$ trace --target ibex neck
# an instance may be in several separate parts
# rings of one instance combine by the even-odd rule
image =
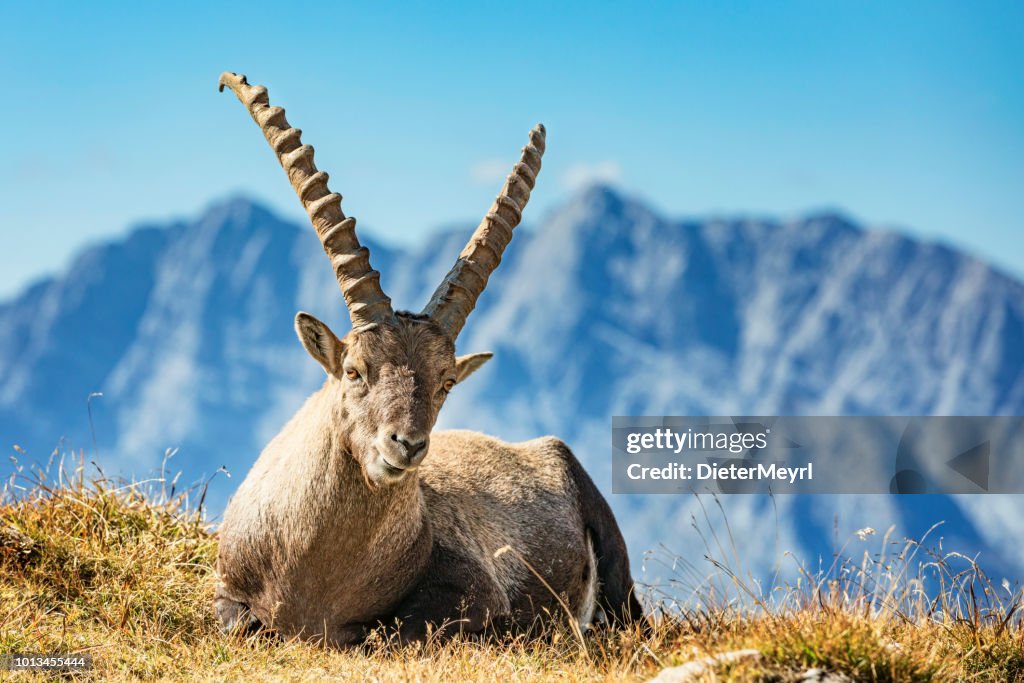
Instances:
[[[290,560],[291,570],[303,585],[298,592],[307,596],[302,619],[328,620],[352,623],[376,618],[390,610],[424,569],[433,543],[418,479],[413,475],[392,485],[371,487],[361,467],[348,450],[344,415],[338,414],[341,403],[337,383],[329,381],[311,397],[295,417],[296,431],[288,427],[282,435],[298,431],[299,443],[282,444],[287,465],[278,472],[302,488],[300,493],[278,510],[278,520],[289,538],[286,546],[296,552]],[[309,605],[313,597],[324,606],[323,613]]]
[[[311,486],[309,493],[316,501],[315,505],[323,510],[327,531],[332,528],[338,535],[335,540],[357,548],[365,548],[370,552],[377,552],[376,544],[398,547],[412,545],[421,534],[428,533],[422,495],[417,477],[409,476],[394,484],[375,486],[368,481],[360,464],[349,450],[346,428],[347,417],[339,412],[338,383],[329,381],[307,403],[296,418],[310,420],[306,424],[317,424],[313,432],[319,434],[320,444],[306,452],[320,452],[310,463],[314,471],[305,479]],[[308,408],[313,415],[307,417],[302,415]]]
[[[317,634],[325,627],[344,630],[348,625],[369,623],[389,612],[424,570],[433,543],[419,483],[413,476],[388,487],[370,488],[359,464],[347,450],[343,416],[337,415],[338,389],[329,382],[309,399],[282,432],[266,447],[229,506],[221,532],[220,566],[226,571],[225,582],[235,586],[250,585],[253,592],[233,598],[250,605],[260,619],[271,619],[287,632]]]

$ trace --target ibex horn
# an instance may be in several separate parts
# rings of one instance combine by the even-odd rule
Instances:
[[[520,161],[516,164],[491,208],[472,236],[453,267],[436,290],[423,311],[454,340],[458,335],[486,285],[489,277],[500,262],[501,256],[511,239],[513,230],[519,223],[541,167],[541,158],[545,150],[546,131],[543,125],[539,124],[531,130],[529,143],[523,148]]]
[[[263,86],[250,86],[244,76],[225,71],[220,77],[218,89],[230,88],[245,106],[262,131],[285,171],[291,184],[305,208],[331,262],[348,308],[353,328],[358,328],[374,323],[389,323],[395,320],[391,302],[380,286],[379,273],[370,267],[368,248],[361,246],[355,233],[356,219],[344,215],[341,209],[342,195],[330,192],[327,186],[328,174],[315,168],[313,147],[300,141],[301,131],[290,126],[281,107],[270,106],[267,88]]]

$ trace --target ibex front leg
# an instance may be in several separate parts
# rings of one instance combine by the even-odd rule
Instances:
[[[480,633],[493,624],[506,610],[503,591],[489,576],[477,560],[435,543],[427,568],[418,584],[395,610],[394,617],[399,623],[397,636],[402,643],[422,642],[430,635],[446,639],[460,633]]]
[[[214,608],[220,622],[221,630],[225,633],[232,633],[244,636],[253,635],[263,628],[263,624],[252,614],[248,606],[225,595],[222,586],[218,586],[215,592],[214,603]]]

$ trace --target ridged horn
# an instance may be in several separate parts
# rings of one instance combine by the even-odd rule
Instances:
[[[522,150],[520,161],[514,166],[497,198],[461,253],[455,264],[435,292],[422,312],[443,328],[453,341],[458,335],[484,289],[491,274],[499,264],[503,252],[512,238],[513,230],[519,223],[541,168],[541,160],[546,144],[546,132],[543,124],[538,124],[530,131],[530,141]]]
[[[358,328],[374,323],[391,323],[395,318],[391,302],[380,286],[379,273],[370,266],[368,248],[361,246],[355,233],[356,219],[345,216],[341,208],[342,195],[330,192],[327,185],[328,174],[315,168],[313,146],[301,143],[301,130],[290,126],[281,107],[270,106],[267,88],[249,85],[244,75],[226,72],[220,76],[219,89],[230,88],[247,109],[263,133],[285,171],[293,188],[304,206],[330,260],[348,308],[353,328]]]

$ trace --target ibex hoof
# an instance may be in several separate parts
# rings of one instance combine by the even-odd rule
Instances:
[[[242,636],[254,635],[262,629],[262,623],[252,614],[247,605],[222,597],[217,597],[214,601],[214,608],[220,622],[222,632],[226,634],[234,634]]]

